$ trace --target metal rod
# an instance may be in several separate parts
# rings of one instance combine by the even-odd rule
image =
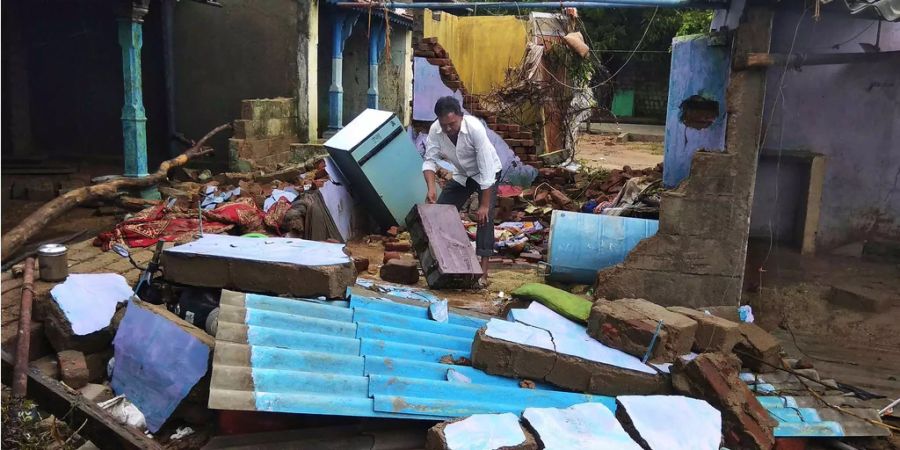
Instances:
[[[363,8],[412,9],[461,10],[496,9],[560,9],[569,7],[592,8],[623,8],[646,7],[676,8],[719,9],[727,8],[728,2],[698,2],[679,0],[605,0],[596,2],[595,1],[580,1],[544,2],[498,2],[476,3],[440,3],[436,2],[418,3],[399,3],[389,2],[381,4],[375,3],[370,4],[351,2],[336,2],[338,7]]]
[[[32,308],[34,277],[34,268],[35,260],[32,256],[25,260],[21,301],[17,337],[17,344],[14,369],[13,387],[13,396],[17,398],[24,398],[27,392],[27,384],[28,378],[27,374],[29,362]]]

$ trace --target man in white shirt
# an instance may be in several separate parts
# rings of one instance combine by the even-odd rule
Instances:
[[[451,204],[460,209],[473,192],[479,192],[479,207],[477,213],[476,253],[480,257],[483,274],[483,285],[487,284],[489,258],[493,254],[494,240],[494,212],[497,195],[497,184],[502,166],[496,150],[489,140],[484,126],[478,118],[463,114],[459,100],[449,96],[440,98],[435,104],[435,113],[438,119],[431,125],[426,142],[426,149],[422,168],[428,189],[426,199],[427,203]],[[435,182],[438,158],[452,163],[452,180],[448,181],[437,198]]]

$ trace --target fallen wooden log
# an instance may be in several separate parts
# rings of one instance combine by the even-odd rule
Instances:
[[[192,159],[213,152],[212,148],[204,148],[204,143],[213,136],[222,131],[233,127],[230,123],[218,126],[205,135],[196,145],[175,158],[163,162],[156,172],[145,177],[135,178],[119,178],[106,182],[69,191],[45,204],[26,218],[18,225],[3,236],[0,251],[3,255],[10,255],[19,249],[22,245],[41,231],[46,224],[62,215],[73,208],[88,201],[99,199],[111,199],[115,197],[120,189],[138,189],[151,187],[166,179],[168,171],[172,168],[182,166]]]
[[[21,398],[25,397],[27,386],[27,371],[29,363],[29,348],[31,328],[32,304],[35,259],[32,257],[26,258],[20,310],[17,337],[17,348],[14,369],[13,392],[13,396],[17,398]]]

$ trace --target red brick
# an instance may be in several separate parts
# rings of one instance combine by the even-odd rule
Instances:
[[[411,243],[408,241],[398,241],[396,242],[385,242],[384,247],[385,251],[394,252],[408,252],[411,248]]]
[[[509,125],[509,131],[513,132],[517,132],[520,130],[520,126],[518,125]]]
[[[499,132],[500,131],[504,131],[508,130],[508,125],[506,124],[498,124],[493,127],[495,131]]]
[[[734,356],[715,353],[704,353],[687,362],[679,358],[672,368],[672,384],[677,391],[686,395],[705,400],[722,413],[723,436],[728,447],[746,449],[770,449],[774,446],[773,428],[777,423],[762,406],[746,384],[739,377],[739,362]]]
[[[357,273],[363,273],[368,269],[369,265],[369,259],[362,257],[352,257]]]
[[[523,144],[521,140],[515,139],[506,139],[506,143],[511,147],[523,147]]]
[[[520,131],[518,135],[519,138],[522,139],[531,139],[532,137],[532,132],[528,131]]]
[[[456,90],[460,89],[461,85],[462,84],[458,81],[445,81],[444,83],[447,87],[451,89]]]
[[[403,284],[416,284],[419,279],[418,265],[416,261],[403,259],[392,259],[382,266],[380,272],[380,277],[385,281]]]
[[[419,57],[429,58],[433,58],[437,55],[434,52],[429,50],[430,51],[416,51],[414,56]]]
[[[421,39],[421,42],[429,44],[437,44],[437,38],[435,37],[429,37]]]
[[[386,264],[389,261],[393,259],[400,259],[404,256],[403,252],[391,251],[388,251],[384,252],[383,257],[382,264]]]
[[[78,351],[70,350],[65,350],[57,354],[61,376],[61,380],[73,389],[78,389],[86,385],[89,379],[89,373],[84,354]]]
[[[528,139],[522,141],[522,145],[527,147],[529,146],[533,146],[535,145],[534,140],[530,139]]]
[[[438,66],[445,66],[451,64],[450,60],[445,58],[428,58],[427,61],[432,64]]]

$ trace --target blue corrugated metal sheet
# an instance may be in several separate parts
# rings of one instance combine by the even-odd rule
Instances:
[[[594,283],[597,270],[623,262],[630,251],[643,239],[656,234],[660,224],[655,220],[594,214],[589,214],[555,210],[552,214],[548,255],[549,275],[551,279],[565,282]]]
[[[210,394],[210,408],[359,416],[441,419],[481,413],[511,412],[519,415],[527,407],[566,407],[583,402],[600,402],[614,410],[613,398],[558,391],[542,385],[535,389],[520,388],[517,380],[489,375],[475,368],[440,363],[441,357],[468,358],[475,333],[485,320],[451,313],[448,324],[429,321],[426,308],[389,302],[381,299],[353,296],[348,307],[298,300],[223,291]],[[471,383],[447,381],[449,368],[470,379]]]

